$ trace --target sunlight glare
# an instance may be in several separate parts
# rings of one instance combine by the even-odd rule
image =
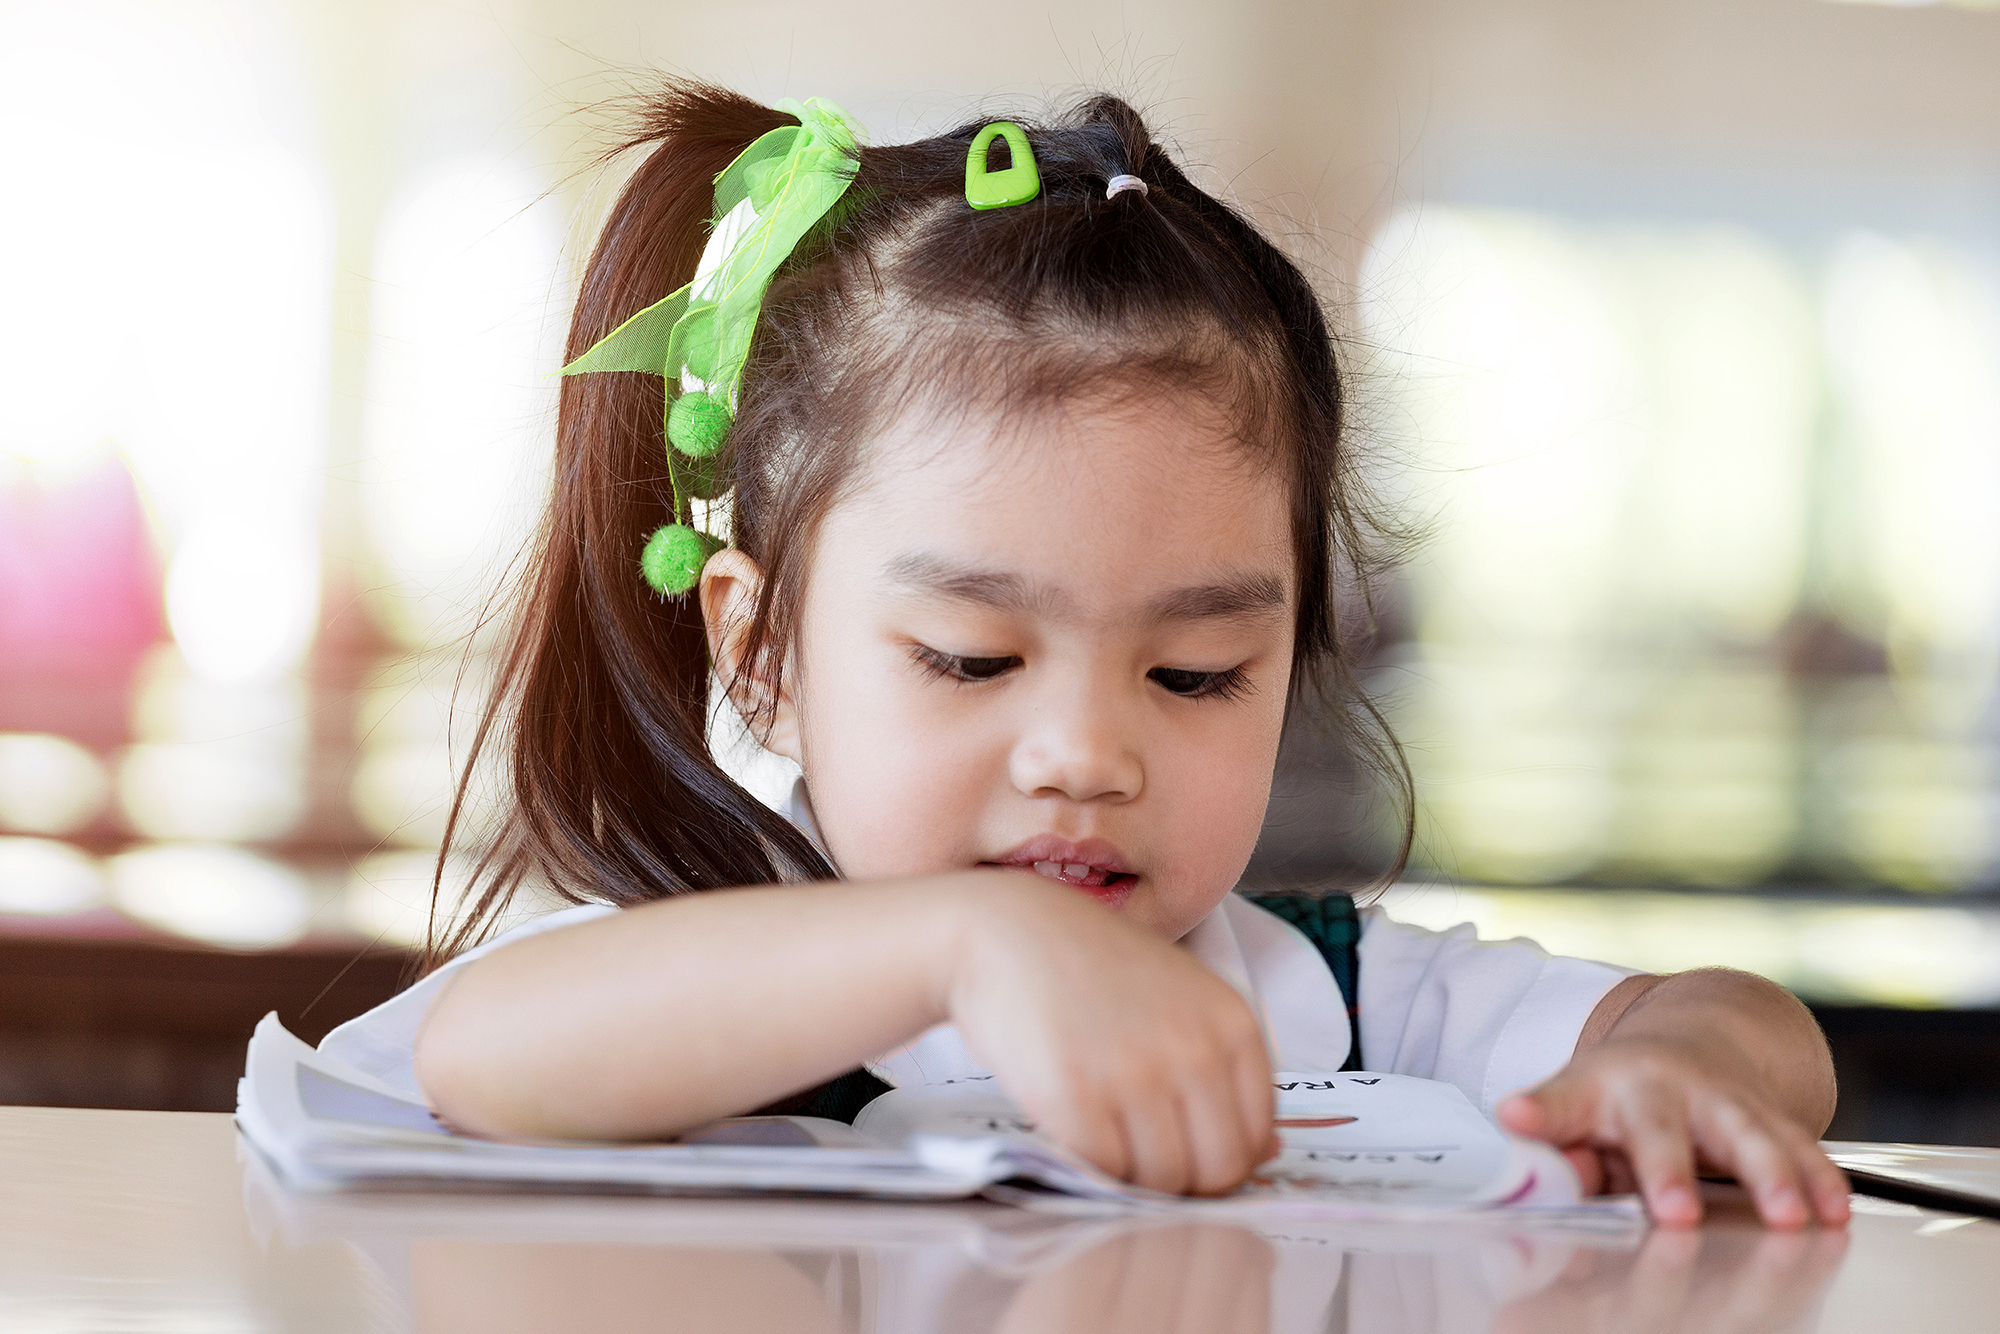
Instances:
[[[214,944],[241,949],[272,948],[291,943],[303,934],[312,908],[305,880],[297,871],[244,849],[221,845],[171,844],[145,847],[113,857],[109,863],[114,905],[124,914],[149,926]]]
[[[279,837],[294,826],[305,809],[304,766],[310,738],[303,689],[295,678],[231,686],[190,672],[170,646],[153,654],[135,686],[133,728],[136,740],[123,753],[117,770],[120,799],[127,821],[136,831],[157,839],[262,840]]]
[[[0,733],[0,828],[31,834],[70,834],[89,824],[101,812],[110,791],[103,765],[89,750],[66,738],[47,734]]]
[[[81,850],[52,839],[25,837],[0,837],[0,913],[49,916],[78,912],[98,905],[105,897],[105,880],[95,860]]]
[[[389,630],[410,646],[442,642],[468,629],[497,573],[522,545],[545,494],[551,457],[561,329],[552,282],[559,260],[559,210],[544,194],[546,182],[501,158],[479,157],[432,164],[394,199],[387,210],[375,262],[374,328],[362,477],[366,529],[383,568],[373,605]]]

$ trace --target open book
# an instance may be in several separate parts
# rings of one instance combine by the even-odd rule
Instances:
[[[453,1133],[420,1104],[300,1042],[268,1014],[254,1031],[236,1117],[248,1140],[290,1185],[307,1188],[447,1186],[456,1183],[688,1193],[819,1193],[908,1200],[988,1197],[1040,1210],[1075,1213],[1162,1209],[1293,1214],[1334,1218],[1508,1209],[1577,1210],[1578,1183],[1560,1154],[1496,1130],[1452,1085],[1388,1074],[1278,1074],[1275,1079],[1282,1152],[1234,1194],[1217,1200],[1169,1196],[1117,1181],[1041,1137],[992,1079],[896,1088],[868,1104],[853,1126],[807,1117],[748,1117],[719,1121],[664,1144],[493,1141]],[[1630,1201],[1585,1207],[1632,1211]]]

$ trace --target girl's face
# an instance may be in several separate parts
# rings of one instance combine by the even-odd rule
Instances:
[[[857,491],[831,508],[822,526],[769,744],[799,761],[827,849],[845,877],[859,880],[951,871],[982,865],[1014,866],[1071,884],[1169,939],[1185,934],[1231,889],[1251,854],[1268,801],[1289,685],[1296,595],[1286,478],[1228,437],[1226,419],[1205,401],[1137,396],[1020,419],[908,423],[870,444]]]

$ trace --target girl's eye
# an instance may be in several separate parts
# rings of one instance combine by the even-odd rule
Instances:
[[[1208,672],[1161,667],[1148,672],[1148,677],[1173,694],[1187,698],[1235,698],[1244,693],[1248,685],[1248,675],[1241,666],[1221,671]]]
[[[993,680],[1022,663],[1018,656],[984,657],[971,657],[949,654],[920,645],[914,648],[913,654],[919,664],[936,676],[962,682],[981,682]]]

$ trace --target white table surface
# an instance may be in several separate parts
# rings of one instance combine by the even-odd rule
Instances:
[[[274,1185],[222,1115],[0,1107],[0,1329],[11,1331],[426,1331],[672,1331],[1091,1334],[1527,1331],[1853,1331],[2000,1331],[2000,1223],[1860,1198],[1849,1230],[1786,1235],[1759,1230],[1732,1189],[1712,1189],[1713,1219],[1697,1233],[1637,1232],[1590,1237],[1490,1225],[1345,1226],[1263,1233],[1217,1222],[1052,1222],[996,1206],[493,1195],[299,1196]]]

